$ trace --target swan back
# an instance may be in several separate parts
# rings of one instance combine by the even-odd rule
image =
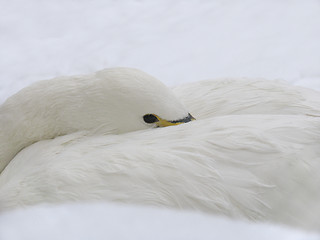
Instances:
[[[280,115],[278,114],[320,116],[320,101],[319,92],[301,87],[294,86],[284,81],[275,81],[260,79],[236,79],[222,79],[206,80],[190,83],[175,87],[173,90],[176,95],[198,119],[216,116],[235,114],[235,115],[246,114],[267,114]]]

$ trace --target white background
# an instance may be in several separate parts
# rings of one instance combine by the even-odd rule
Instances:
[[[51,1],[31,0],[26,1],[9,0],[0,0],[0,102],[31,82],[63,75],[89,73],[107,67],[122,66],[139,68],[157,77],[169,85],[174,85],[189,81],[197,81],[202,79],[228,77],[261,77],[269,79],[280,79],[320,89],[320,0],[314,0],[155,0],[151,1],[143,0],[130,1],[126,0],[55,0]]]

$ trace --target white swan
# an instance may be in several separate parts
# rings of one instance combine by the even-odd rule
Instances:
[[[105,200],[195,209],[256,220],[273,221],[320,231],[320,210],[319,206],[320,194],[320,117],[320,98],[317,92],[280,83],[261,81],[238,81],[228,80],[199,82],[173,89],[190,111],[199,120],[173,127],[122,133],[126,131],[149,128],[151,126],[143,122],[143,115],[148,114],[156,114],[155,121],[160,125],[176,124],[162,119],[188,121],[192,118],[185,109],[170,92],[156,82],[157,87],[153,88],[154,80],[146,80],[149,76],[135,70],[125,69],[114,69],[101,71],[94,76],[111,76],[121,82],[120,95],[124,92],[123,106],[119,112],[107,104],[108,111],[97,125],[103,125],[97,129],[95,123],[81,132],[83,124],[66,132],[57,131],[60,136],[50,140],[39,141],[24,149],[14,157],[0,176],[0,205],[2,209],[45,202],[55,203],[76,200]],[[42,101],[51,103],[51,115],[43,114],[41,121],[45,124],[53,114],[59,117],[60,126],[64,126],[66,114],[59,115],[60,107],[66,105],[64,100],[55,94],[41,97],[43,89],[50,81],[36,84],[32,89],[22,91],[11,99],[11,108],[5,104],[5,111],[13,111],[15,117],[28,112],[28,108],[35,113],[41,114],[42,110],[31,99],[40,97],[31,93],[38,89]],[[98,91],[87,97],[98,107],[92,110],[87,104],[78,110],[84,125],[99,118],[101,109],[106,105],[100,99],[111,99]],[[57,84],[74,108],[78,106],[77,99],[86,97],[86,81],[90,81],[88,76],[86,80],[80,80],[80,88],[84,90],[68,96],[64,84],[78,88],[73,77],[67,81],[53,80],[50,84]],[[134,88],[138,101],[131,107],[127,101],[131,102],[130,94],[126,89],[126,81],[131,88],[131,78],[136,82],[146,81],[151,85],[141,93],[139,88]],[[18,106],[23,107],[23,99],[29,99],[32,103],[17,111],[11,110]],[[112,113],[120,122],[108,122],[107,128],[104,123]],[[122,111],[131,112],[126,120],[122,118]],[[47,128],[38,124],[38,133]],[[70,123],[78,119],[76,110]],[[122,134],[115,135],[113,129],[118,129]],[[112,97],[117,98],[117,93],[112,92]],[[12,127],[5,127],[8,134]],[[8,121],[9,126],[17,123]],[[57,98],[61,105],[54,103]],[[142,82],[143,90],[147,85]],[[69,111],[73,110],[67,103]],[[86,108],[90,114],[86,114]]]

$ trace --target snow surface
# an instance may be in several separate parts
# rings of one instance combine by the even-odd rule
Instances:
[[[20,89],[34,81],[64,75],[88,73],[107,67],[119,66],[136,67],[150,73],[170,85],[204,79],[222,77],[262,77],[270,79],[282,79],[320,89],[320,0],[240,0],[156,0],[152,1],[142,0],[131,1],[127,0],[118,1],[112,0],[59,0],[49,1],[27,0],[0,0],[0,103]]]
[[[319,240],[320,236],[312,233],[304,233],[294,230],[271,225],[232,221],[222,217],[220,218],[202,214],[189,212],[181,212],[170,210],[141,207],[123,206],[119,205],[105,204],[78,205],[74,204],[51,207],[40,206],[22,211],[17,211],[0,216],[0,240],[32,240],[37,239],[46,240],[57,239],[61,240],[116,239],[127,240],[125,239],[150,240],[203,240],[207,239],[232,240],[272,240],[276,239],[283,240]]]
[[[29,0],[0,0],[0,103],[17,91],[35,81],[65,75],[89,73],[106,67],[123,66],[139,68],[155,76],[170,85],[210,78],[233,77],[261,77],[269,79],[283,79],[292,83],[320,90],[320,0],[240,0],[161,0],[155,1],[135,0],[57,0],[51,1]],[[211,217],[193,213],[180,213],[146,208],[105,205],[65,205],[58,207],[39,207],[0,215],[0,239],[121,239],[296,239],[320,239],[320,236],[313,236],[278,227],[229,221],[223,218]]]

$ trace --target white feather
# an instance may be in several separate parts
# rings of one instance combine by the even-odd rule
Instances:
[[[257,80],[222,80],[193,83],[173,89],[177,95],[198,120],[190,123],[168,128],[149,129],[119,134],[102,134],[98,132],[80,131],[51,139],[40,141],[22,150],[9,164],[0,176],[0,207],[6,209],[46,202],[51,203],[74,201],[111,201],[154,205],[185,209],[193,209],[236,217],[243,217],[253,220],[273,221],[320,231],[320,180],[319,176],[320,164],[320,117],[320,98],[316,92],[280,83]],[[159,104],[163,100],[158,98]]]

